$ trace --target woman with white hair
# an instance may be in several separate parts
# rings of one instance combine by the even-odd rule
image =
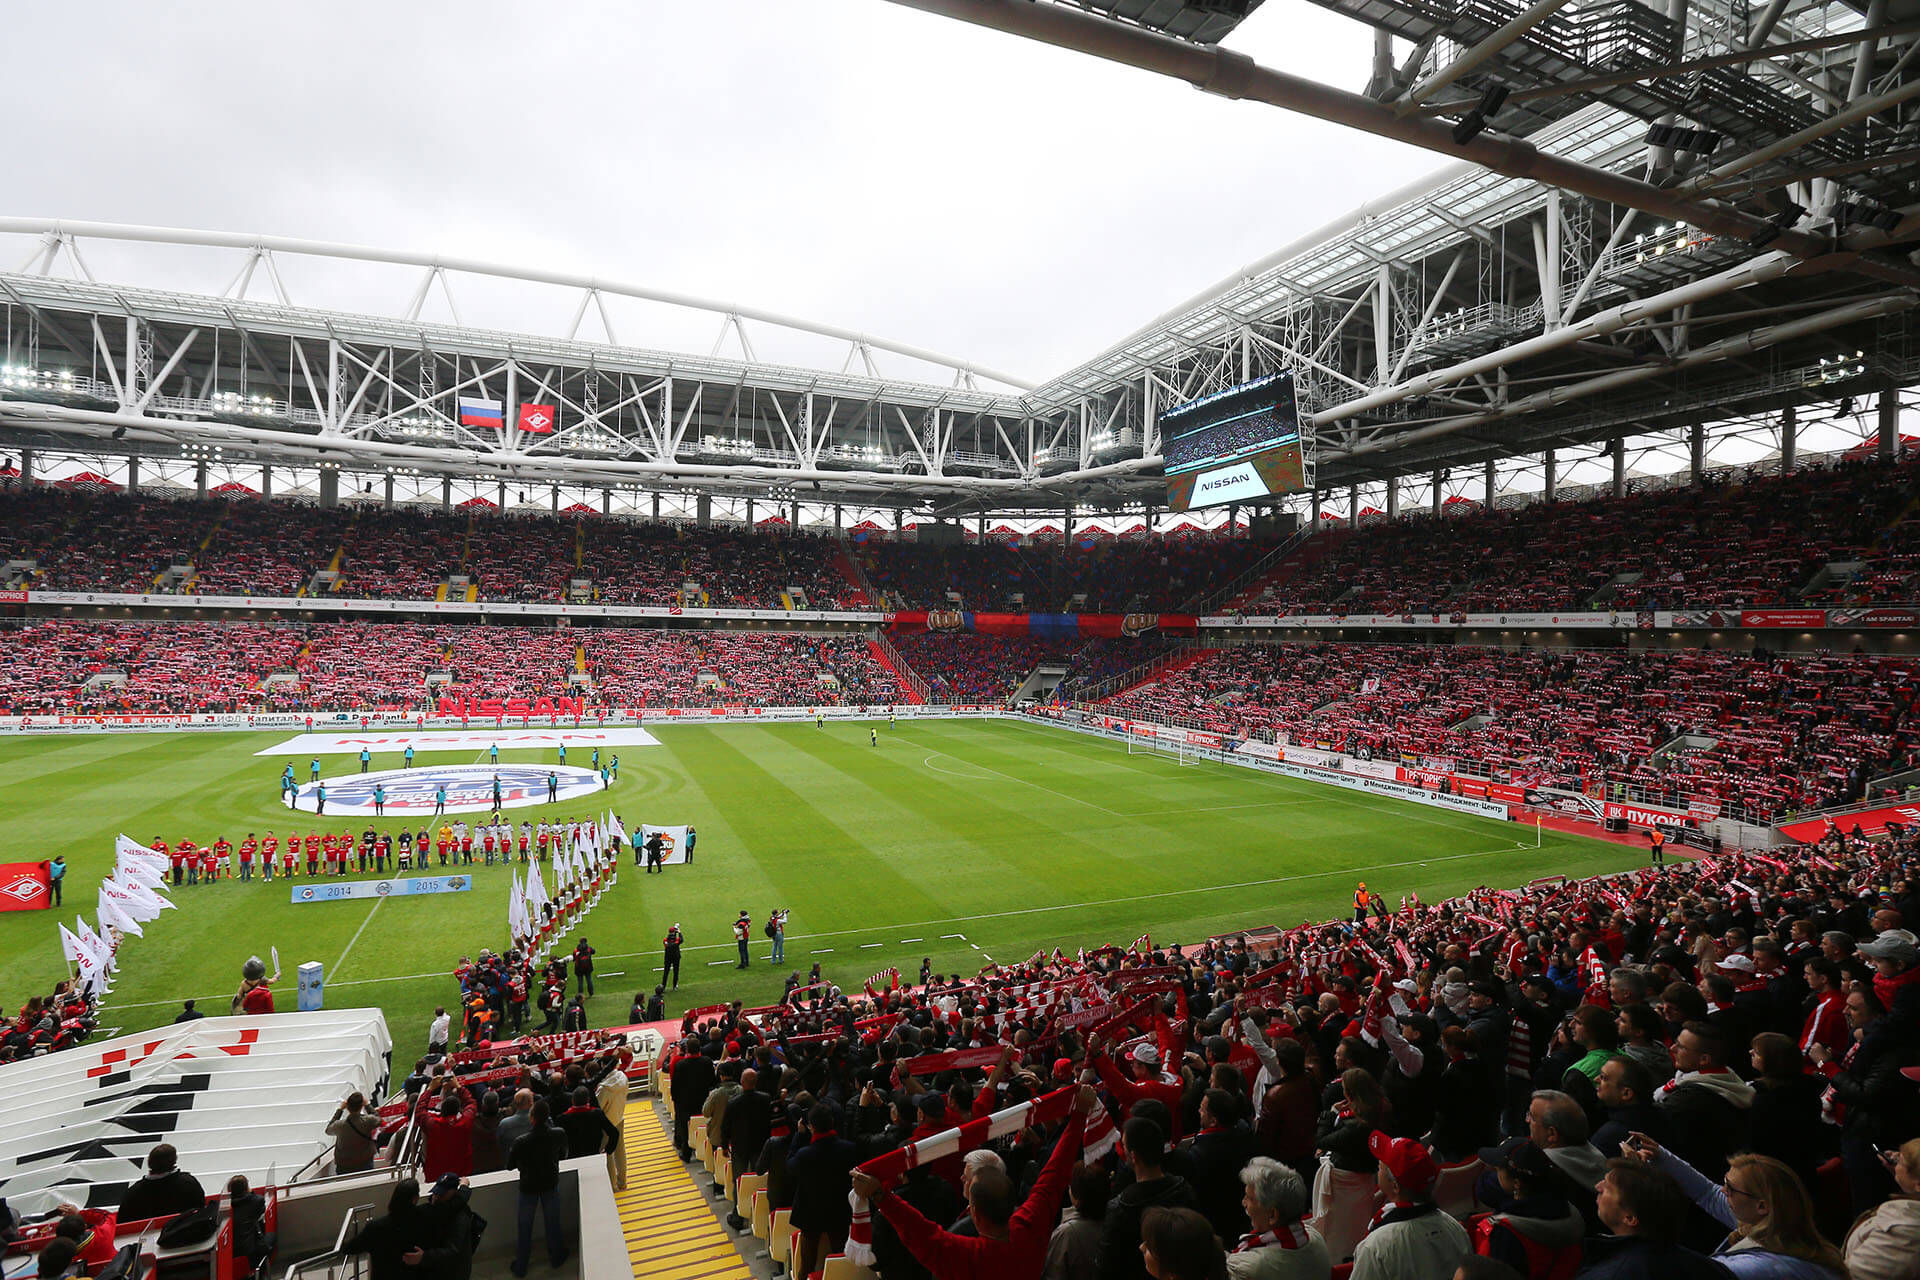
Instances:
[[[1229,1252],[1226,1262],[1229,1280],[1328,1280],[1331,1274],[1331,1261],[1326,1242],[1308,1221],[1309,1199],[1307,1186],[1296,1171],[1269,1157],[1253,1157],[1239,1173],[1245,1188],[1242,1201],[1251,1229]]]

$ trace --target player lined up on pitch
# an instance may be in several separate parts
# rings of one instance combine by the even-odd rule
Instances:
[[[251,831],[236,845],[223,836],[204,846],[187,837],[173,843],[157,837],[149,847],[167,859],[173,884],[205,884],[224,879],[272,881],[277,873],[284,878],[329,876],[456,867],[549,861],[583,845],[583,823],[522,821],[517,828],[506,821],[471,824],[454,821],[391,833],[369,826],[363,831],[288,833],[284,839],[271,830],[257,836]]]

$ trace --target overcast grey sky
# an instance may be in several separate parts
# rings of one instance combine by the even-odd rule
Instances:
[[[1232,270],[1372,197],[1437,168],[1437,157],[1261,106],[1212,98],[1183,85],[871,0],[640,0],[628,4],[384,3],[344,0],[299,7],[207,0],[191,5],[33,6],[12,15],[0,105],[16,126],[0,188],[0,213],[247,231],[477,257],[624,279],[840,324],[1039,379],[1079,361]],[[1230,43],[1264,62],[1356,89],[1367,75],[1367,31],[1301,0],[1270,0]],[[362,310],[403,307],[415,275],[295,260],[282,267],[295,300]],[[236,268],[234,258],[90,245],[89,264],[99,277],[217,293]],[[462,320],[506,329],[564,330],[574,301],[553,291],[457,283]],[[628,303],[613,308],[622,341],[705,352],[719,329],[713,318]],[[839,360],[838,354],[769,336],[756,338],[763,358]],[[0,242],[0,269],[17,268],[28,246]]]

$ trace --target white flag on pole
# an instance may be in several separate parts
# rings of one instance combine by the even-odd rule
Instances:
[[[130,879],[117,870],[108,882],[125,891],[131,900],[143,910],[150,913],[138,917],[143,920],[156,919],[163,909],[176,909],[175,904],[157,894],[147,885],[137,880]]]
[[[135,920],[109,893],[107,883],[103,881],[98,898],[98,913],[103,927],[108,927],[138,936],[145,936]]]
[[[83,941],[63,924],[57,924],[64,958],[70,962],[75,962],[85,949]]]
[[[535,913],[539,912],[551,901],[544,885],[544,876],[537,862],[528,867],[527,898],[530,906]]]
[[[122,834],[116,837],[116,853],[152,865],[163,870],[169,865],[167,856]]]
[[[124,883],[141,885],[150,890],[167,889],[164,874],[148,863],[122,853],[118,857],[114,876]],[[163,904],[172,907],[171,903]]]
[[[94,994],[102,993],[110,989],[105,965],[97,952],[81,945],[74,956],[83,992]]]
[[[113,952],[100,933],[87,924],[83,916],[76,915],[76,934],[89,952],[101,958],[104,964],[109,968],[113,967]]]
[[[112,878],[101,881],[99,892],[102,900],[111,901],[119,913],[135,921],[150,921],[158,916],[160,910],[157,905],[150,906],[135,896],[131,888]],[[153,899],[153,894],[147,893],[147,899]]]

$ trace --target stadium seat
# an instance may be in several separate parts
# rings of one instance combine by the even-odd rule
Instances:
[[[791,1212],[790,1208],[779,1208],[770,1214],[767,1236],[770,1257],[774,1263],[784,1266],[788,1260],[793,1239],[793,1231],[790,1224]]]
[[[748,1216],[752,1233],[757,1238],[771,1242],[773,1238],[770,1208],[770,1196],[763,1186],[754,1191]],[[759,1175],[762,1179],[764,1184],[764,1175]]]
[[[745,1216],[750,1209],[753,1197],[756,1192],[763,1191],[766,1185],[766,1174],[742,1173],[735,1183],[733,1199],[736,1210]]]
[[[853,1262],[842,1254],[833,1254],[826,1259],[822,1272],[823,1280],[878,1280],[877,1272]]]
[[[1475,1186],[1485,1167],[1477,1155],[1455,1163],[1443,1165],[1434,1188],[1434,1199],[1441,1209],[1462,1222],[1481,1209],[1475,1198]]]

